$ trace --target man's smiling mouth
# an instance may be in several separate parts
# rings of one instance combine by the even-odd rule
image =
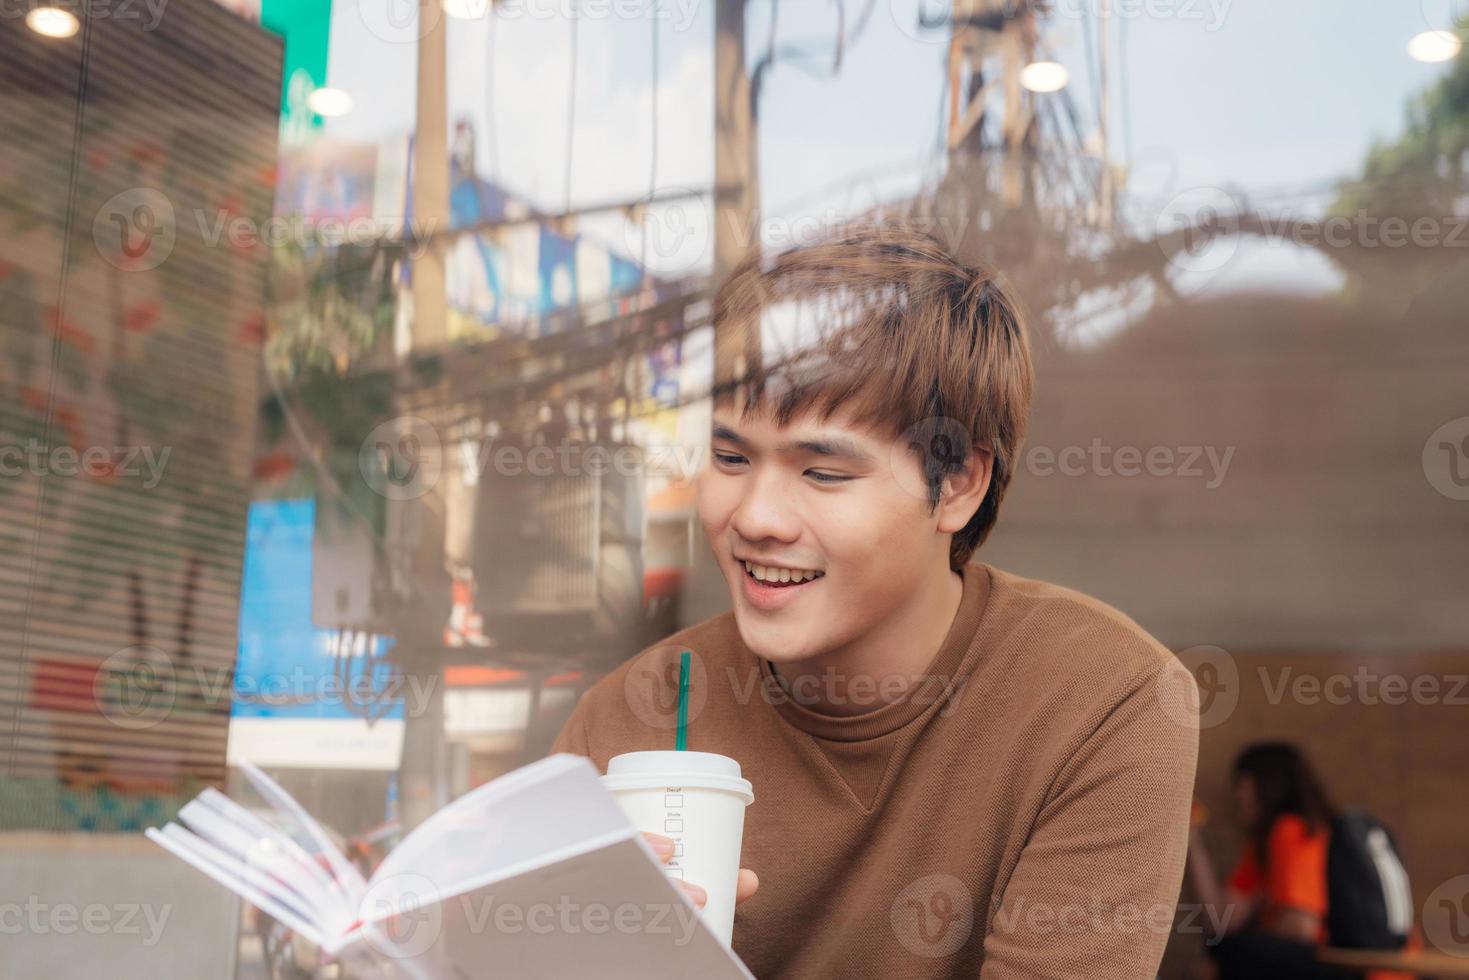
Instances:
[[[825,573],[817,570],[784,568],[776,566],[767,566],[748,561],[742,561],[746,576],[767,587],[779,588],[785,586],[797,585],[824,577]]]

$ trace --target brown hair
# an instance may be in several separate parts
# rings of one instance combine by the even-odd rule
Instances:
[[[717,329],[732,332],[733,349],[759,351],[758,364],[743,367],[716,387],[716,400],[735,398],[743,418],[769,400],[776,425],[784,427],[803,410],[824,421],[840,408],[850,412],[855,422],[907,441],[921,456],[931,513],[936,510],[945,476],[963,469],[974,445],[989,448],[994,456],[991,484],[976,514],[952,539],[949,564],[955,571],[967,562],[995,525],[1000,504],[1014,472],[1027,425],[1034,378],[1025,320],[1010,286],[993,267],[961,265],[933,236],[902,223],[886,223],[772,256],[752,255],[737,267],[715,296],[714,317]],[[772,358],[767,334],[781,328],[813,327],[817,335]],[[950,435],[951,452],[924,452],[937,435]],[[752,332],[765,342],[754,346]]]

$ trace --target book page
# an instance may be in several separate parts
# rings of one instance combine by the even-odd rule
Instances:
[[[614,980],[754,980],[747,968],[700,920],[698,910],[649,855],[640,838],[624,838],[468,892],[442,897],[438,903],[417,908],[387,922],[363,926],[360,938],[338,952],[354,980],[564,980],[581,977]]]
[[[597,769],[584,757],[558,753],[487,783],[456,799],[415,829],[387,856],[370,881],[361,919],[377,918],[485,883],[555,861],[565,854],[637,834],[614,799],[601,785]]]

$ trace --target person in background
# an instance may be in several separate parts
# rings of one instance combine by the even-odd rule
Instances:
[[[1275,980],[1364,980],[1361,972],[1317,961],[1316,948],[1327,943],[1327,854],[1335,808],[1320,779],[1297,747],[1284,741],[1251,744],[1238,755],[1233,765],[1232,792],[1235,819],[1246,835],[1246,843],[1236,866],[1221,883],[1203,841],[1204,809],[1196,803],[1191,827],[1186,868],[1189,885],[1203,906],[1209,957],[1200,963],[1197,980]],[[1397,980],[1405,975],[1378,971],[1365,974],[1365,980]]]

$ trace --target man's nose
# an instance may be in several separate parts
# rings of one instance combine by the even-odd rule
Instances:
[[[731,521],[732,529],[744,540],[754,542],[769,538],[787,541],[794,540],[798,533],[798,522],[795,503],[777,472],[755,473]]]

